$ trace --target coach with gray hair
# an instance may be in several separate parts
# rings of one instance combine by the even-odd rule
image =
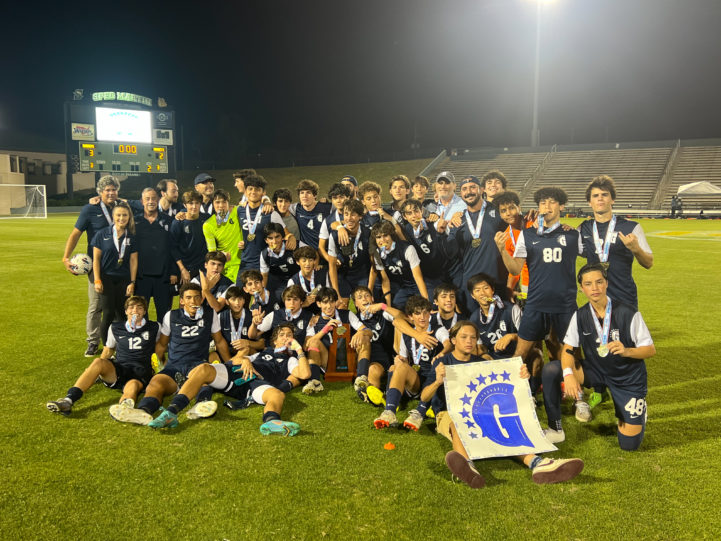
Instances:
[[[92,258],[93,254],[90,243],[96,232],[113,224],[112,211],[117,199],[120,186],[119,180],[115,176],[107,175],[100,178],[97,184],[96,189],[100,197],[100,202],[93,204],[88,204],[83,207],[72,231],[67,239],[62,261],[67,270],[72,273],[70,259],[84,231],[87,235],[88,244],[86,253]],[[101,335],[100,330],[102,312],[99,294],[95,291],[93,271],[88,274],[88,309],[86,317],[87,348],[85,352],[85,357],[94,357],[99,347]]]

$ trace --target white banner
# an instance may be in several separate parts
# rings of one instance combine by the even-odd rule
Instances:
[[[556,447],[547,441],[537,418],[528,380],[520,378],[522,362],[520,356],[509,359],[496,360],[446,366],[445,391],[448,411],[469,457],[474,460],[486,458],[523,455],[555,451]]]

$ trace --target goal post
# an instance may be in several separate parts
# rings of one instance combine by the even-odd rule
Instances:
[[[10,184],[0,184],[0,219],[13,218],[47,218],[47,209],[46,186],[42,185]]]

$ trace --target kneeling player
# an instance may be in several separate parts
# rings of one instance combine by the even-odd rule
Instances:
[[[550,428],[545,431],[548,440],[555,443],[564,441],[565,435],[562,428],[560,411],[561,395],[560,383],[564,382],[565,394],[574,398],[582,395],[582,387],[609,387],[618,421],[618,443],[623,450],[637,450],[643,440],[647,414],[646,406],[647,376],[644,360],[655,354],[655,347],[647,327],[640,313],[633,307],[613,301],[606,296],[608,281],[605,268],[599,263],[585,265],[578,273],[578,281],[589,302],[577,310],[572,318],[565,336],[561,361],[553,361],[543,368],[543,384],[544,402]],[[582,347],[585,359],[578,365],[575,360],[574,348]],[[586,409],[584,420],[590,420],[590,407],[584,402],[579,402],[575,407]]]
[[[264,405],[263,422],[259,428],[262,435],[280,434],[286,436],[293,436],[301,429],[297,423],[282,421],[280,417],[286,391],[293,387],[288,383],[286,390],[280,388],[289,374],[304,380],[311,373],[301,345],[293,339],[293,324],[285,323],[274,329],[272,339],[274,346],[252,357],[258,359],[257,366],[249,357],[236,358],[224,364],[201,364],[191,371],[187,380],[164,412],[148,424],[152,428],[174,428],[178,426],[177,416],[199,392],[202,387],[207,385],[237,400],[244,400]],[[289,357],[278,350],[285,352],[288,348],[292,348],[297,357]],[[257,378],[258,374],[265,379]]]
[[[146,320],[147,302],[142,296],[132,296],[125,301],[125,313],[128,319],[124,322],[116,322],[111,324],[102,354],[92,362],[69,390],[66,397],[46,404],[49,411],[69,415],[73,405],[99,378],[107,387],[123,391],[119,403],[132,408],[138,395],[148,383],[153,375],[151,359],[158,336],[159,327],[158,323]],[[117,357],[112,360],[113,353]]]
[[[306,334],[307,338],[306,348],[310,357],[310,369],[312,374],[310,379],[303,389],[303,393],[310,394],[321,392],[323,388],[320,378],[327,366],[329,351],[331,347],[333,330],[344,324],[349,324],[354,332],[350,340],[350,347],[356,350],[359,362],[367,363],[370,358],[371,350],[370,341],[372,333],[363,324],[354,313],[337,308],[339,297],[335,289],[327,287],[321,287],[316,296],[316,302],[321,312],[317,322],[309,326]]]
[[[406,304],[405,312],[417,332],[431,332],[438,342],[435,347],[428,349],[411,336],[403,333],[400,343],[399,354],[396,358],[386,395],[385,411],[373,422],[376,429],[397,426],[396,413],[404,390],[411,397],[418,397],[423,389],[435,380],[435,372],[431,364],[435,358],[449,352],[451,348],[447,329],[431,317],[432,304],[422,296],[412,296]],[[410,410],[403,426],[408,429],[418,431],[430,406],[430,402],[421,400],[416,409]]]
[[[477,470],[469,458],[453,423],[449,418],[446,409],[445,393],[442,388],[445,376],[445,366],[473,362],[483,362],[482,358],[472,354],[475,348],[479,336],[476,327],[469,321],[460,321],[451,329],[449,336],[454,348],[452,352],[437,359],[433,364],[436,374],[436,380],[422,391],[421,399],[428,402],[438,392],[439,412],[436,416],[437,430],[453,442],[453,450],[447,453],[445,459],[446,464],[453,474],[472,488],[482,488],[485,484],[485,480]],[[531,454],[518,457],[532,472],[532,480],[539,484],[562,482],[574,478],[582,471],[584,464],[581,459],[557,459],[543,458],[537,455]],[[520,377],[528,379],[529,373],[525,363],[521,368]]]

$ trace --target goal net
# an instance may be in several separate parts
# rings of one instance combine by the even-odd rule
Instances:
[[[46,186],[42,185],[0,184],[0,218],[47,218]]]

